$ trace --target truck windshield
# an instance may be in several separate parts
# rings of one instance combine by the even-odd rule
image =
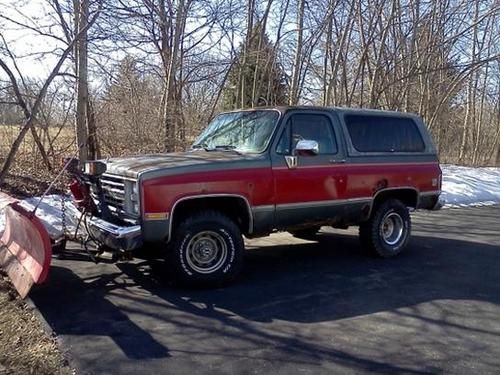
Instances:
[[[226,113],[220,114],[212,121],[194,144],[192,148],[203,148],[208,151],[213,150],[233,150],[238,152],[259,153],[265,150],[269,142],[279,116],[277,111],[262,110],[258,111],[246,111]]]

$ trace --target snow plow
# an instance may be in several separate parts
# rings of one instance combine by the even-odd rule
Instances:
[[[0,193],[0,209],[3,209],[5,214],[5,229],[0,238],[0,268],[6,272],[21,297],[25,298],[34,284],[40,284],[46,281],[51,263],[52,251],[49,235],[47,231],[39,219],[31,212],[22,206],[19,201],[5,194]]]

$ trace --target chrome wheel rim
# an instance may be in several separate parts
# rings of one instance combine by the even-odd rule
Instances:
[[[215,272],[223,265],[227,257],[228,252],[226,243],[223,238],[219,233],[212,231],[203,231],[194,235],[190,240],[187,246],[186,259],[190,268],[199,273],[206,274]]]
[[[384,218],[381,223],[380,227],[380,231],[383,241],[388,245],[392,246],[396,244],[400,241],[403,236],[404,232],[404,222],[402,218],[398,213],[394,212],[389,212]]]

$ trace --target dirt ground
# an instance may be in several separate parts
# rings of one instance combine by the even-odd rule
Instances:
[[[17,294],[4,274],[0,272],[0,375],[13,374],[74,374],[75,372],[71,369],[59,350],[56,343],[55,338],[49,336],[44,330],[41,323],[32,310]]]

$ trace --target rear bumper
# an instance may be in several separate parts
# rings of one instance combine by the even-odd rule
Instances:
[[[129,251],[137,249],[143,245],[143,237],[140,225],[120,226],[93,216],[88,222],[88,229],[91,235],[96,239],[112,249]]]
[[[436,202],[432,208],[431,210],[436,211],[436,210],[440,210],[444,205],[445,204],[444,200],[443,200],[439,198],[438,198]]]
[[[424,192],[419,195],[419,198],[418,209],[433,210],[438,210],[442,208],[444,204],[444,202],[440,197],[441,191],[433,191],[429,192]]]

